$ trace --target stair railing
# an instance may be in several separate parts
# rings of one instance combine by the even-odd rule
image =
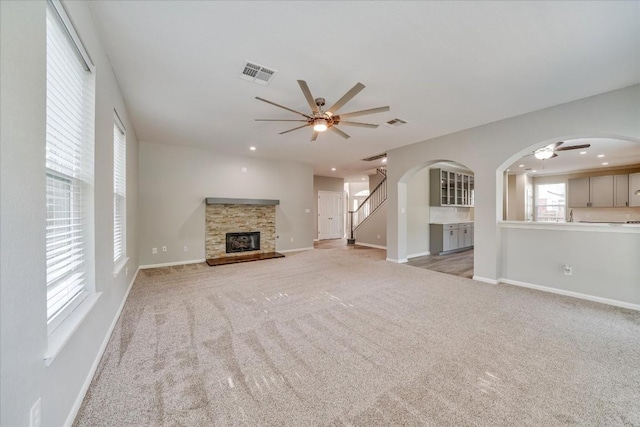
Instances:
[[[355,232],[364,222],[368,218],[387,200],[387,183],[386,170],[382,171],[379,167],[378,172],[385,176],[383,179],[363,202],[359,205],[357,209],[353,211],[349,211],[349,217],[350,237],[347,242],[351,244],[355,243]]]

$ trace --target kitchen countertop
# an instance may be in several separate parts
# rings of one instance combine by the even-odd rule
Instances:
[[[452,224],[472,224],[475,222],[473,221],[468,220],[466,221],[463,220],[459,221],[444,221],[446,222],[440,221],[435,221],[429,223],[431,224],[445,225]]]

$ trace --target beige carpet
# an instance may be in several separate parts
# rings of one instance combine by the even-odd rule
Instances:
[[[495,286],[431,271],[384,262],[382,250],[315,249],[281,259],[216,267],[197,265],[141,271],[77,417],[75,426],[225,426],[229,425],[272,426],[418,426],[547,426],[570,425],[603,426],[640,426],[640,313],[507,285]]]

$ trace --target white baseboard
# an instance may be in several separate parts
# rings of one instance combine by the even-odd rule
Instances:
[[[90,386],[96,371],[119,318],[126,302],[131,289],[136,279],[141,267],[138,267],[125,293],[122,301],[115,315],[94,361],[78,396],[64,424],[64,427],[71,427],[83,402],[86,394]]]
[[[382,249],[386,250],[387,248],[386,246],[376,245],[374,244],[364,243],[356,241],[355,244],[356,245],[380,249]]]
[[[298,252],[301,251],[313,250],[316,248],[312,247],[306,247],[304,248],[291,249],[283,250],[277,250],[277,252],[282,253]]]
[[[430,251],[425,251],[427,252],[424,252],[412,254],[407,255],[407,259],[415,258],[418,257],[423,256],[430,255]]]
[[[386,258],[386,261],[396,263],[404,263],[408,262],[408,259],[406,258],[400,259]]]
[[[166,267],[180,265],[185,265],[189,264],[202,263],[206,261],[205,259],[200,259],[198,260],[189,260],[176,262],[164,263],[157,264],[143,265],[140,266],[139,269],[148,269],[153,268]]]
[[[495,284],[493,285],[500,283],[500,280],[491,279],[478,276],[475,275],[471,278],[474,280],[490,284]]]
[[[561,289],[538,285],[528,283],[514,280],[501,278],[500,282],[506,284],[538,290],[586,300],[634,310],[640,311],[640,304],[636,304],[590,295]]]

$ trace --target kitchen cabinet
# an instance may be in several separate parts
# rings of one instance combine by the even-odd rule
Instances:
[[[634,174],[629,174],[628,179],[628,184],[629,188],[628,195],[628,206],[633,207],[640,207],[640,193],[638,193],[640,190],[640,173],[632,173]]]
[[[431,169],[430,174],[430,206],[468,206],[470,207],[474,205],[475,183],[473,175],[442,169]]]
[[[614,175],[614,207],[625,207],[629,206],[629,175]]]
[[[613,207],[614,180],[612,175],[605,176],[589,177],[590,193],[590,207]]]
[[[474,229],[473,223],[451,223],[447,224],[430,224],[430,254],[443,254],[472,247],[474,243],[473,233]]]
[[[459,247],[464,248],[473,246],[472,235],[473,237],[473,226],[469,224],[461,224],[459,230]]]
[[[590,199],[590,187],[589,176],[584,178],[574,178],[568,180],[568,206],[572,208],[589,207]]]
[[[594,207],[598,208],[613,207],[623,207],[628,206],[629,198],[629,175],[607,175],[603,176],[598,176],[568,179],[568,207],[573,208]]]

